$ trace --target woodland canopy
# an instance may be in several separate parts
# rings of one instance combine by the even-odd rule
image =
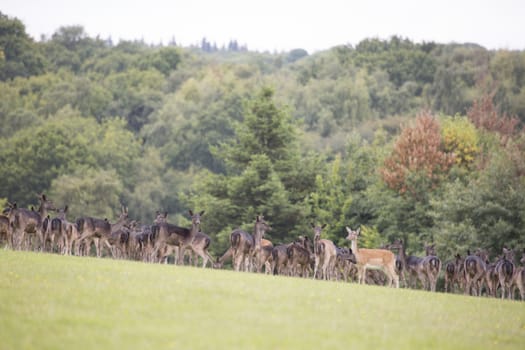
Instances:
[[[367,245],[376,247],[402,237],[412,253],[421,254],[425,242],[435,242],[438,254],[445,259],[483,247],[495,257],[503,247],[525,248],[525,51],[489,50],[475,44],[416,43],[396,35],[387,40],[367,39],[354,46],[343,45],[309,55],[303,48],[281,53],[253,52],[233,41],[220,49],[203,39],[201,46],[151,45],[138,40],[114,43],[109,39],[89,37],[81,26],[60,27],[51,37],[36,41],[27,36],[23,22],[0,12],[0,202],[14,202],[27,207],[36,204],[38,193],[45,193],[59,206],[68,205],[71,218],[85,215],[115,218],[124,203],[132,217],[150,225],[157,210],[168,211],[171,222],[188,225],[187,210],[205,210],[201,228],[214,239],[210,249],[215,256],[226,249],[230,231],[238,226],[251,231],[255,215],[263,214],[273,229],[266,235],[276,243],[291,241],[300,234],[311,234],[310,222],[329,224],[324,232],[338,244],[345,245],[345,226],[362,227]]]

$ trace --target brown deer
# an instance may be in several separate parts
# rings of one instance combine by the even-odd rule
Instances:
[[[227,260],[232,259],[232,250],[231,245],[221,256],[217,258],[217,260],[214,265],[215,268],[222,268],[224,264]]]
[[[311,223],[311,227],[313,228],[314,232],[314,241],[313,246],[315,258],[314,267],[314,271],[313,278],[318,278],[318,272],[320,272],[319,278],[326,280],[332,279],[334,272],[337,254],[336,247],[334,243],[330,240],[321,238],[322,231],[326,226],[326,224],[319,226]]]
[[[106,219],[101,219],[89,217],[84,217],[77,219],[77,225],[80,236],[78,240],[81,243],[85,241],[87,252],[89,252],[91,241],[95,242],[96,254],[97,257],[102,257],[102,248],[101,244],[105,244],[111,251],[111,245],[109,241],[112,231],[117,231],[126,225],[129,221],[127,208],[122,207],[121,213],[116,223],[112,224]]]
[[[522,256],[523,257],[519,260],[522,266],[516,268],[516,269],[513,280],[512,291],[512,295],[514,295],[515,289],[516,288],[518,288],[521,300],[524,301],[525,299],[525,249],[523,249]]]
[[[439,274],[441,270],[442,264],[440,259],[436,256],[435,251],[435,244],[430,245],[426,245],[425,249],[426,251],[426,257],[422,258],[420,269],[422,272],[425,281],[428,282],[428,290],[435,292],[436,290],[436,286]],[[425,285],[424,284],[424,289],[427,289]]]
[[[254,259],[256,263],[260,259],[258,258],[261,251],[261,241],[265,232],[271,230],[271,228],[266,222],[262,216],[257,216],[254,228],[254,235],[250,234],[240,229],[235,229],[230,235],[230,242],[232,250],[232,258],[234,270],[239,272],[241,269],[241,264],[244,264],[243,271],[251,271],[254,265]],[[256,270],[259,271],[261,266],[256,266]]]
[[[498,296],[497,295],[497,291],[499,286],[499,278],[498,274],[496,270],[497,263],[499,262],[499,258],[498,260],[492,263],[488,261],[486,263],[485,279],[484,280],[486,286],[487,294],[488,295],[494,297]]]
[[[314,260],[313,252],[309,243],[308,237],[304,237],[300,236],[299,239],[287,247],[288,265],[289,263],[290,272],[292,276],[309,277],[310,272],[312,272],[311,264]]]
[[[496,272],[498,276],[499,284],[501,288],[501,297],[503,300],[506,296],[508,299],[512,299],[511,287],[513,283],[515,268],[513,261],[514,259],[514,254],[512,250],[504,247],[503,250],[503,255],[496,265]]]
[[[61,214],[57,217],[61,217],[62,223],[62,231],[63,247],[62,254],[67,255],[73,255],[73,246],[75,249],[75,255],[80,255],[80,244],[79,240],[80,238],[80,234],[76,223],[70,222],[67,220],[66,216],[69,206],[68,208],[67,204],[63,210],[63,217]]]
[[[6,241],[5,242],[5,246],[8,248],[12,248],[12,240],[11,231],[9,225],[9,219],[8,217],[4,215],[0,215],[0,242]]]
[[[337,275],[335,279],[340,280],[341,278],[346,282],[348,282],[350,275],[355,267],[356,260],[355,256],[350,248],[344,247],[336,247],[337,253],[336,262],[336,266],[335,270]]]
[[[367,268],[381,269],[387,275],[387,286],[391,286],[393,281],[396,288],[399,288],[399,277],[395,270],[395,256],[391,251],[384,249],[374,249],[358,248],[357,241],[360,231],[360,229],[354,231],[350,228],[346,227],[348,234],[346,238],[351,241],[351,245],[352,251],[355,257],[358,270],[358,277],[359,283],[365,283],[366,272]]]
[[[274,275],[289,275],[290,273],[287,250],[289,246],[294,243],[284,244],[278,245],[273,247],[272,251],[272,255],[271,270]]]
[[[48,210],[55,210],[55,208],[50,200],[42,193],[39,197],[40,204],[37,211],[18,207],[16,203],[9,204],[8,218],[12,236],[13,246],[17,249],[30,249],[32,245],[32,238],[35,237],[40,242],[32,248],[39,249],[43,249],[44,237],[42,227],[43,220],[48,214]]]
[[[191,249],[201,256],[203,260],[203,267],[205,267],[208,260],[211,259],[210,262],[213,262],[213,258],[208,254],[207,249],[211,240],[210,240],[209,236],[203,234],[199,237],[197,242],[193,245],[197,234],[200,232],[200,218],[206,212],[202,211],[199,213],[193,213],[192,210],[188,210],[191,217],[191,227],[189,231],[189,235],[182,238],[179,247],[178,264],[183,264],[184,254],[187,249]]]
[[[175,262],[180,265],[184,259],[184,251],[181,247],[185,241],[188,242],[191,234],[190,229],[177,226],[167,222],[167,213],[160,215],[158,214],[154,224],[151,228],[151,232],[149,235],[149,242],[147,245],[151,246],[149,257],[148,260],[154,262],[163,262],[167,261],[167,257],[173,253],[175,253],[176,257]],[[195,219],[195,224],[200,225],[200,217]]]
[[[481,296],[481,292],[482,288],[483,280],[486,274],[487,266],[486,267],[487,256],[485,252],[480,251],[475,255],[471,255],[469,251],[464,263],[465,287],[464,294],[471,294]]]
[[[397,239],[391,244],[387,245],[386,249],[392,250],[393,249],[398,251],[398,254],[396,256],[396,272],[400,277],[401,282],[404,287],[408,287],[406,276],[407,267],[406,258],[406,253],[404,244],[402,239]]]
[[[271,273],[271,266],[273,258],[272,257],[273,243],[268,240],[263,238],[261,241],[261,248],[254,261],[256,272],[261,272],[263,265],[264,267],[264,271],[267,275]]]
[[[463,267],[463,263],[464,261],[459,254],[456,254],[453,261],[447,262],[445,269],[445,292],[452,292],[458,289],[461,290],[463,287],[463,279],[464,281],[463,274],[464,276]]]
[[[50,243],[49,244],[49,251],[52,253],[56,245],[58,252],[64,254],[66,246],[66,230],[65,232],[66,224],[66,216],[68,209],[67,205],[62,209],[60,208],[56,209],[57,213],[57,216],[51,219],[49,215],[44,219],[43,224],[44,250],[46,251],[46,244]]]

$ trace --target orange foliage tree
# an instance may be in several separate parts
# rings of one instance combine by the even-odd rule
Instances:
[[[437,119],[428,112],[423,112],[416,119],[414,125],[405,127],[396,141],[391,155],[385,159],[384,165],[380,170],[383,179],[388,187],[402,194],[409,194],[418,199],[423,194],[429,190],[435,189],[442,179],[448,172],[454,163],[454,154],[444,152],[440,127]]]
[[[509,116],[505,114],[499,114],[493,102],[494,94],[485,94],[478,100],[474,101],[472,107],[468,110],[467,115],[474,125],[479,129],[484,129],[490,132],[496,132],[500,135],[502,145],[506,144],[509,139],[516,135],[519,131],[519,118]]]

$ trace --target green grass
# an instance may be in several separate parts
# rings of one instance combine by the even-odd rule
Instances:
[[[135,262],[73,257],[0,250],[0,349],[216,349],[314,349],[384,349],[388,348],[409,349],[525,349],[525,303],[409,290],[310,280],[168,265],[154,265]]]

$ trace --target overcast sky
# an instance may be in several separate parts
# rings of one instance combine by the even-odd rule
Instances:
[[[310,53],[343,44],[355,44],[366,38],[377,38],[386,39],[393,35],[401,36],[417,42],[432,41],[443,43],[477,43],[489,49],[525,49],[525,0],[500,0],[496,1],[478,0],[310,0],[149,0],[145,1],[127,0],[2,0],[0,7],[1,12],[11,17],[17,17],[25,24],[27,32],[38,41],[42,34],[49,36],[62,26],[82,25],[89,36],[111,37],[115,43],[120,39],[143,39],[149,43],[168,43],[172,37],[181,45],[197,44],[204,37],[220,46],[235,38],[240,44],[246,44],[250,50],[267,51],[285,51],[296,48],[306,49]]]

